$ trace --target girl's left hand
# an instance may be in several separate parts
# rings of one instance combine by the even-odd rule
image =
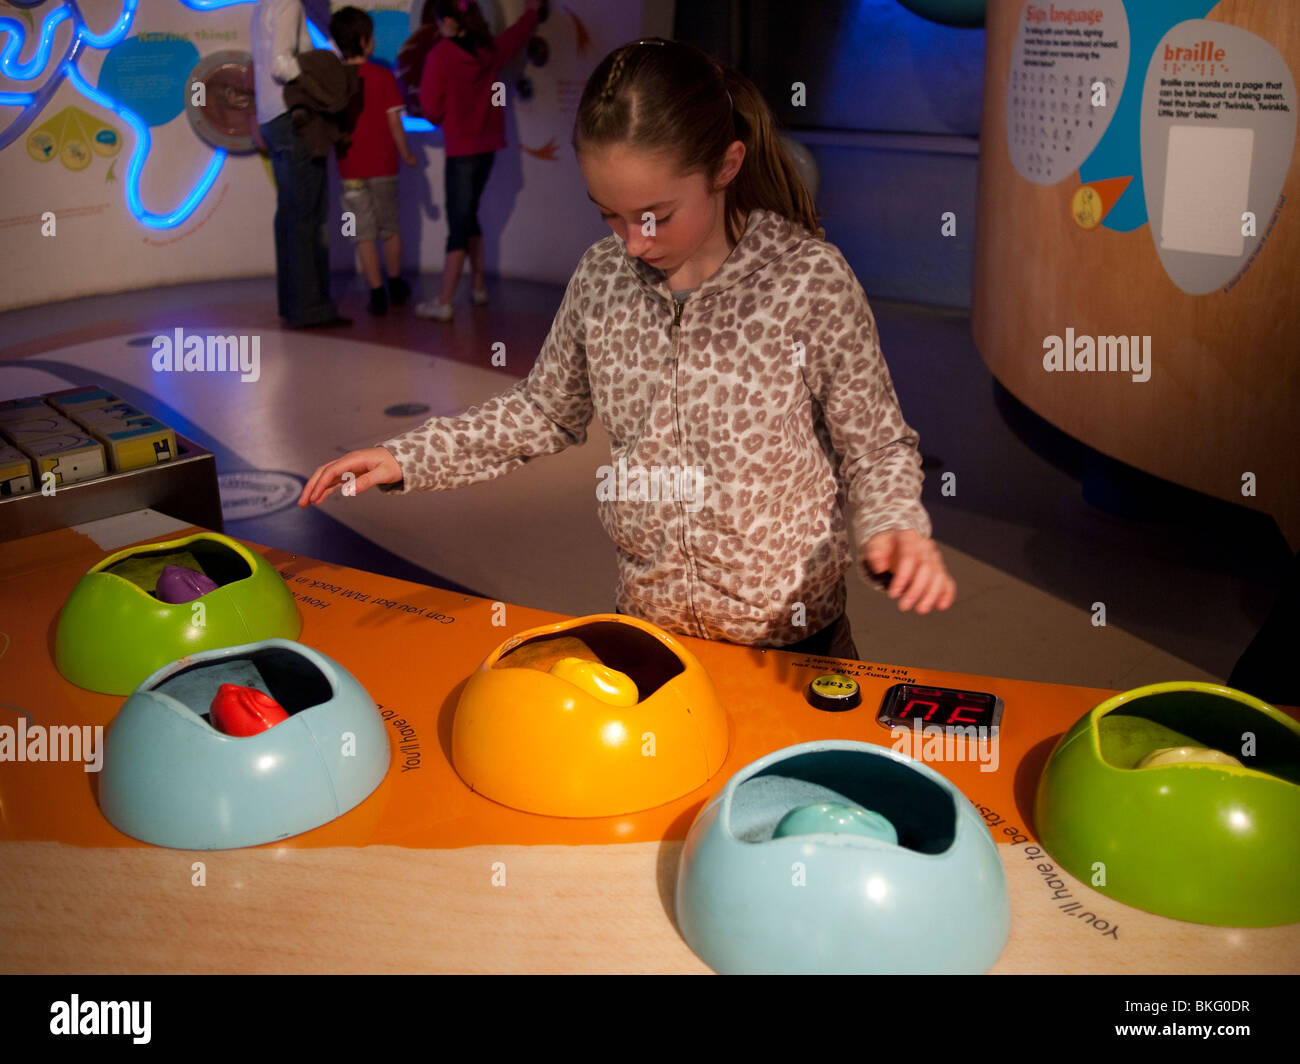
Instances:
[[[956,585],[946,568],[934,540],[922,537],[913,529],[892,529],[877,534],[869,540],[864,550],[864,558],[871,572],[879,574],[892,571],[893,577],[887,590],[891,598],[899,599],[899,609],[905,611],[915,607],[918,614],[926,614],[933,608],[946,611],[955,599]]]

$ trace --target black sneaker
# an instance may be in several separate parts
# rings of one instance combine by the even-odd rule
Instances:
[[[382,286],[371,289],[368,304],[368,310],[371,315],[376,316],[382,316],[386,314],[388,310],[389,301],[384,287]]]
[[[401,278],[397,277],[388,280],[388,296],[392,306],[399,306],[405,304],[409,299],[411,292],[410,285]]]

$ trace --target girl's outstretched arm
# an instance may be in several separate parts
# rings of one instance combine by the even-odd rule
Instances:
[[[416,429],[380,444],[395,458],[403,477],[396,494],[412,490],[443,490],[497,478],[542,455],[555,453],[586,440],[587,428],[594,413],[588,378],[585,326],[581,309],[582,263],[572,279],[537,360],[529,376],[506,391],[454,417],[435,417]]]
[[[401,470],[392,454],[385,449],[376,447],[355,451],[319,467],[309,479],[298,501],[300,508],[319,503],[336,491],[342,490],[344,495],[353,496],[371,487],[400,482],[402,475]]]

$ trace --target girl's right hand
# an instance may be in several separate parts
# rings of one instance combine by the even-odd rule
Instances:
[[[319,467],[310,478],[298,500],[300,508],[319,503],[336,491],[344,489],[344,495],[355,495],[374,485],[396,483],[403,479],[402,471],[392,453],[381,446],[355,451]]]

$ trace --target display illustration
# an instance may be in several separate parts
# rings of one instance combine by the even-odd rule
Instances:
[[[139,0],[122,0],[121,14],[108,30],[96,34],[87,24],[79,0],[65,0],[60,5],[24,13],[33,24],[0,15],[0,34],[5,38],[0,51],[0,74],[10,81],[39,83],[31,92],[0,91],[0,107],[21,109],[0,133],[1,151],[35,128],[59,89],[66,83],[100,114],[114,115],[135,134],[124,185],[128,207],[138,222],[152,229],[174,229],[191,217],[213,186],[222,169],[228,150],[248,150],[241,147],[217,146],[218,114],[229,115],[229,105],[204,116],[214,135],[206,140],[215,146],[190,189],[171,210],[159,211],[146,208],[141,197],[141,182],[152,144],[149,128],[175,118],[185,108],[187,77],[198,58],[197,50],[187,42],[141,40],[132,36]],[[28,153],[38,160],[59,156],[69,169],[85,169],[95,154],[108,155],[113,139],[95,140],[99,132],[110,131],[120,147],[120,132],[103,117],[90,117],[89,140],[62,130],[62,140],[41,124],[28,142]],[[107,50],[99,85],[92,85],[79,66],[90,49]],[[201,13],[252,3],[248,0],[177,0],[186,7]],[[54,54],[55,33],[68,21],[72,33],[61,53]],[[327,38],[308,20],[308,29],[317,48],[327,44]],[[25,63],[19,60],[31,37],[37,37],[36,50]],[[123,102],[115,93],[126,84],[130,98]]]
[[[110,157],[117,154],[121,147],[121,133],[114,127],[100,121],[80,108],[68,106],[29,134],[26,141],[27,152],[39,163],[59,159],[69,170],[83,170],[89,165],[94,155]]]
[[[1098,2],[1083,10],[1029,2],[1024,3],[1008,75],[1006,119],[1008,153],[1019,176],[1040,185],[1064,185],[1063,207],[1081,229],[1130,232],[1147,223],[1168,278],[1187,294],[1202,295],[1223,287],[1249,267],[1276,208],[1295,142],[1295,84],[1285,60],[1269,42],[1237,26],[1202,18],[1216,8],[1215,0],[1165,0],[1159,3]],[[1077,171],[1077,186],[1066,180]]]

